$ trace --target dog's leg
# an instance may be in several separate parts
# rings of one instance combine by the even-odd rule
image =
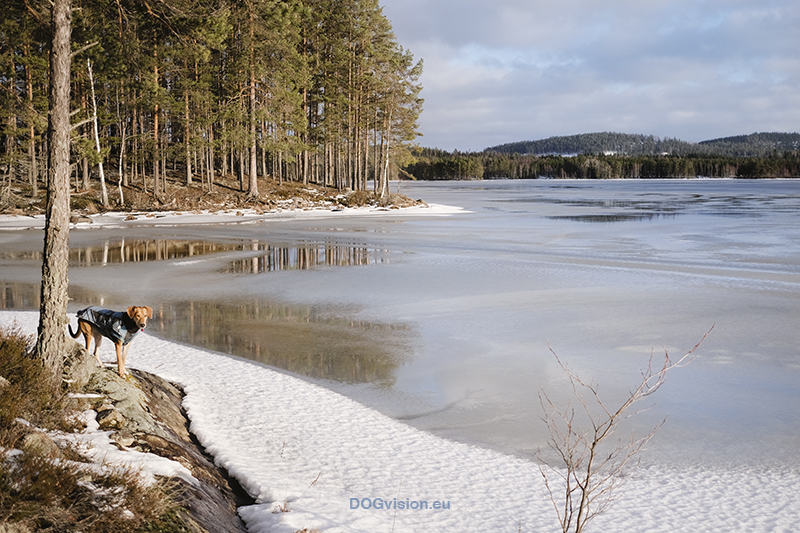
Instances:
[[[127,373],[125,369],[125,360],[127,356],[128,346],[122,346],[121,342],[115,342],[116,353],[118,366],[118,372],[121,377],[126,377]]]
[[[130,348],[130,344],[123,346],[122,359],[123,363],[123,367],[125,366],[128,354],[128,352]],[[126,375],[128,375],[127,368],[125,371]]]
[[[99,348],[101,344],[103,338],[101,333],[92,327],[91,328],[89,334],[86,335],[86,348],[88,352],[91,342],[90,338],[94,340],[94,355],[96,359],[96,364],[99,368],[104,366],[100,358],[99,353]]]

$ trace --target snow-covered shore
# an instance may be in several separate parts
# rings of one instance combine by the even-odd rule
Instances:
[[[559,529],[535,463],[472,446],[442,439],[410,427],[329,390],[259,364],[163,340],[145,333],[132,346],[128,366],[160,375],[185,387],[184,404],[192,421],[191,429],[210,453],[256,498],[257,504],[239,509],[251,532],[292,532],[305,528],[334,532],[509,531],[549,532]],[[790,532],[800,527],[800,473],[790,470],[762,470],[751,467],[706,470],[695,466],[674,465],[645,467],[632,475],[623,498],[606,514],[594,521],[594,530],[610,532],[717,532],[721,531]],[[0,311],[0,326],[16,323],[26,332],[35,332],[38,313]],[[105,361],[113,360],[113,348],[106,344],[100,350]]]
[[[250,224],[262,222],[302,218],[316,218],[350,216],[368,216],[372,215],[389,216],[423,215],[427,216],[448,215],[462,211],[461,208],[443,205],[417,205],[400,209],[376,207],[294,209],[289,207],[267,211],[252,209],[233,209],[190,211],[132,212],[110,211],[94,215],[85,215],[74,219],[72,226],[77,229],[101,229],[152,226],[204,225],[211,224]],[[18,215],[0,214],[0,230],[44,229],[45,215]]]

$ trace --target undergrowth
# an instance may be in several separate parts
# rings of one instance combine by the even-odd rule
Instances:
[[[36,429],[71,431],[76,424],[67,394],[44,377],[44,368],[31,353],[34,338],[22,334],[17,327],[0,329],[0,445],[0,524],[13,523],[29,531],[60,532],[133,533],[146,531],[175,532],[187,531],[168,487],[144,484],[138,473],[119,469],[101,470],[77,461],[81,457],[73,450],[60,450]],[[30,446],[34,434],[52,446]]]

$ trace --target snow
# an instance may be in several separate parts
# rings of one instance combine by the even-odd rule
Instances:
[[[83,431],[76,433],[48,432],[49,436],[57,443],[71,444],[81,455],[94,462],[100,464],[105,468],[122,468],[140,474],[145,484],[150,485],[156,483],[156,476],[171,477],[179,477],[195,485],[197,481],[188,469],[178,462],[153,454],[130,449],[120,449],[111,441],[110,436],[113,432],[100,430],[96,417],[96,412],[92,410],[86,410],[80,414],[80,419],[87,426]]]
[[[222,354],[161,340],[144,332],[132,344],[127,366],[152,372],[182,385],[187,393],[183,403],[191,419],[191,429],[219,465],[227,469],[256,500],[256,504],[238,510],[251,532],[284,533],[306,528],[330,532],[368,533],[383,532],[556,532],[559,528],[536,465],[529,461],[437,437],[394,420],[341,395],[269,367]],[[800,473],[789,468],[729,467],[702,467],[691,465],[652,465],[634,472],[622,497],[612,509],[593,521],[591,530],[609,532],[717,532],[721,531],[788,532],[800,529]],[[25,331],[36,331],[37,313],[1,311],[0,326],[16,323]],[[101,358],[113,360],[113,347],[102,345]],[[111,454],[100,438],[92,442],[101,454]],[[413,502],[427,502],[427,508],[414,508]]]
[[[54,459],[70,465],[74,469],[89,472],[96,475],[106,475],[122,470],[138,475],[142,482],[149,486],[157,482],[156,476],[169,477],[179,477],[192,484],[198,483],[189,470],[180,463],[154,454],[126,448],[120,448],[111,441],[110,436],[113,432],[100,430],[95,411],[90,409],[77,414],[77,421],[86,426],[81,432],[67,433],[57,430],[47,430],[40,428],[33,428],[46,434],[56,443],[62,445],[71,445],[73,449],[91,462],[87,463],[61,459]],[[0,313],[0,328],[16,323],[25,323],[19,320],[6,321],[8,313]],[[12,450],[6,456],[7,461],[24,452],[20,450]],[[71,397],[86,398],[101,396],[90,394],[72,394]],[[16,418],[17,423],[33,427],[27,420]],[[87,488],[95,486],[88,481]]]
[[[146,213],[117,212],[111,211],[100,214],[85,216],[92,222],[77,222],[71,227],[83,229],[120,228],[126,227],[195,225],[212,224],[251,224],[268,221],[293,220],[300,218],[312,218],[379,215],[383,217],[389,215],[404,216],[423,214],[427,216],[446,215],[464,211],[460,208],[443,205],[432,204],[395,209],[372,207],[338,208],[334,210],[326,208],[293,209],[287,208],[274,209],[268,212],[260,212],[253,209],[237,209],[189,211],[173,211]],[[15,215],[1,214],[0,225],[4,230],[43,229],[45,224],[45,215]]]

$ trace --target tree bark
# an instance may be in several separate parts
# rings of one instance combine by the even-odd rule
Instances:
[[[254,30],[255,22],[252,1],[249,5],[250,39],[249,86],[250,138],[249,154],[250,158],[249,173],[248,197],[258,197],[257,166],[257,150],[256,105],[257,107],[256,94],[255,63],[255,39]]]
[[[38,174],[36,154],[35,123],[34,124],[36,112],[34,104],[32,75],[30,66],[26,64],[25,68],[27,92],[28,100],[30,108],[30,117],[28,118],[29,126],[29,136],[30,136],[28,148],[29,165],[29,179],[32,189],[32,197],[35,198],[38,196]],[[29,48],[26,44],[24,51],[26,59],[29,53]]]
[[[93,119],[93,135],[98,156],[100,158],[99,165],[99,173],[101,185],[101,191],[103,207],[107,209],[110,207],[104,172],[102,157],[102,152],[99,137],[99,132],[96,101],[91,61],[87,62],[91,90]]]
[[[192,169],[190,133],[191,133],[190,120],[190,96],[188,88],[185,92],[185,113],[184,136],[186,163],[186,181],[187,185],[192,184]]]
[[[69,231],[69,188],[70,120],[69,115],[71,52],[70,46],[71,32],[71,0],[54,0],[52,10],[53,40],[50,61],[50,108],[48,134],[49,140],[49,174],[46,203],[46,214],[40,312],[36,352],[54,381],[59,381],[63,362],[63,352],[67,339],[65,329],[67,323]]]

